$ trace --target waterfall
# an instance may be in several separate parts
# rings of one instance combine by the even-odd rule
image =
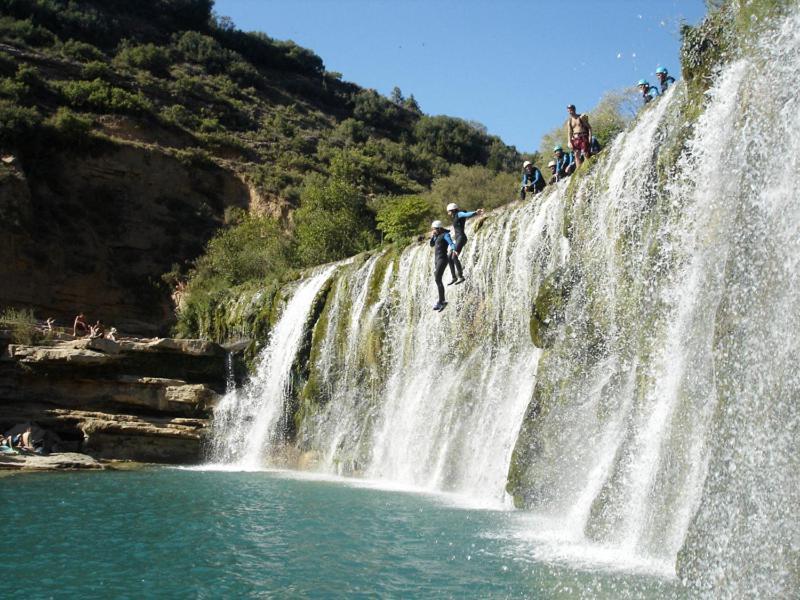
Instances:
[[[331,266],[323,269],[298,285],[271,334],[268,344],[262,353],[254,375],[242,389],[228,392],[215,410],[210,453],[211,462],[233,464],[243,468],[258,468],[264,465],[264,460],[280,441],[281,420],[287,418],[286,406],[291,390],[291,370],[305,330],[307,326],[306,320],[317,295],[336,267]]]
[[[800,102],[790,82],[800,65],[800,16],[794,13],[716,75],[700,116],[683,82],[643,109],[634,125],[577,174],[529,201],[497,210],[468,228],[469,241],[462,256],[468,282],[447,288],[448,308],[433,312],[432,252],[426,243],[380,250],[319,271],[298,285],[272,333],[255,375],[243,389],[227,395],[215,414],[215,460],[255,467],[276,454],[290,397],[296,402],[293,444],[307,469],[380,480],[419,489],[453,492],[496,507],[512,501],[532,516],[530,536],[553,544],[561,554],[591,547],[625,564],[643,564],[679,576],[697,593],[711,595],[721,585],[741,594],[782,595],[798,588],[800,478],[799,331],[800,317],[800,216],[795,194],[800,180]],[[302,389],[289,389],[290,375],[304,337],[312,336]],[[308,323],[314,301],[327,282],[324,307],[314,323]]]

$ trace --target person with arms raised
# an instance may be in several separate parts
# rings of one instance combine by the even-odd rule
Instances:
[[[467,237],[465,231],[465,226],[467,219],[484,214],[483,208],[472,211],[461,211],[459,207],[456,203],[451,203],[447,205],[447,211],[452,219],[454,235],[455,249],[451,252],[449,262],[452,279],[447,285],[463,283],[465,280],[461,263],[459,259],[459,255],[463,249],[467,241]]]

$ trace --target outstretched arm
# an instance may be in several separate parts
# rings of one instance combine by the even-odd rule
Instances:
[[[450,232],[448,232],[444,234],[445,241],[447,242],[451,249],[453,253],[457,254],[456,246],[449,233]]]

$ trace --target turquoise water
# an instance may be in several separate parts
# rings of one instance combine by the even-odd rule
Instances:
[[[652,575],[620,572],[611,567],[571,566],[568,561],[546,559],[547,547],[526,537],[529,517],[521,512],[462,508],[449,498],[356,486],[345,482],[309,479],[278,472],[246,473],[159,469],[128,472],[22,474],[0,478],[0,516],[5,550],[0,572],[5,588],[33,597],[197,598],[270,597],[313,598],[341,597],[612,598],[663,598],[677,595],[673,580]]]

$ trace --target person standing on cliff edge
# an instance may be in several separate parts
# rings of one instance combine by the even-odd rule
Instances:
[[[568,104],[567,109],[569,115],[567,125],[567,133],[568,145],[573,152],[576,163],[576,168],[580,168],[584,158],[589,158],[591,155],[591,147],[590,142],[592,135],[592,131],[588,116],[589,115],[576,113],[576,108],[574,104]]]
[[[452,219],[455,245],[455,249],[450,255],[449,263],[452,279],[447,285],[464,283],[465,279],[463,273],[463,269],[459,259],[459,255],[468,240],[465,232],[465,226],[466,220],[475,216],[481,216],[485,211],[481,208],[474,211],[461,211],[459,207],[456,203],[449,203],[446,208],[448,213]]]

